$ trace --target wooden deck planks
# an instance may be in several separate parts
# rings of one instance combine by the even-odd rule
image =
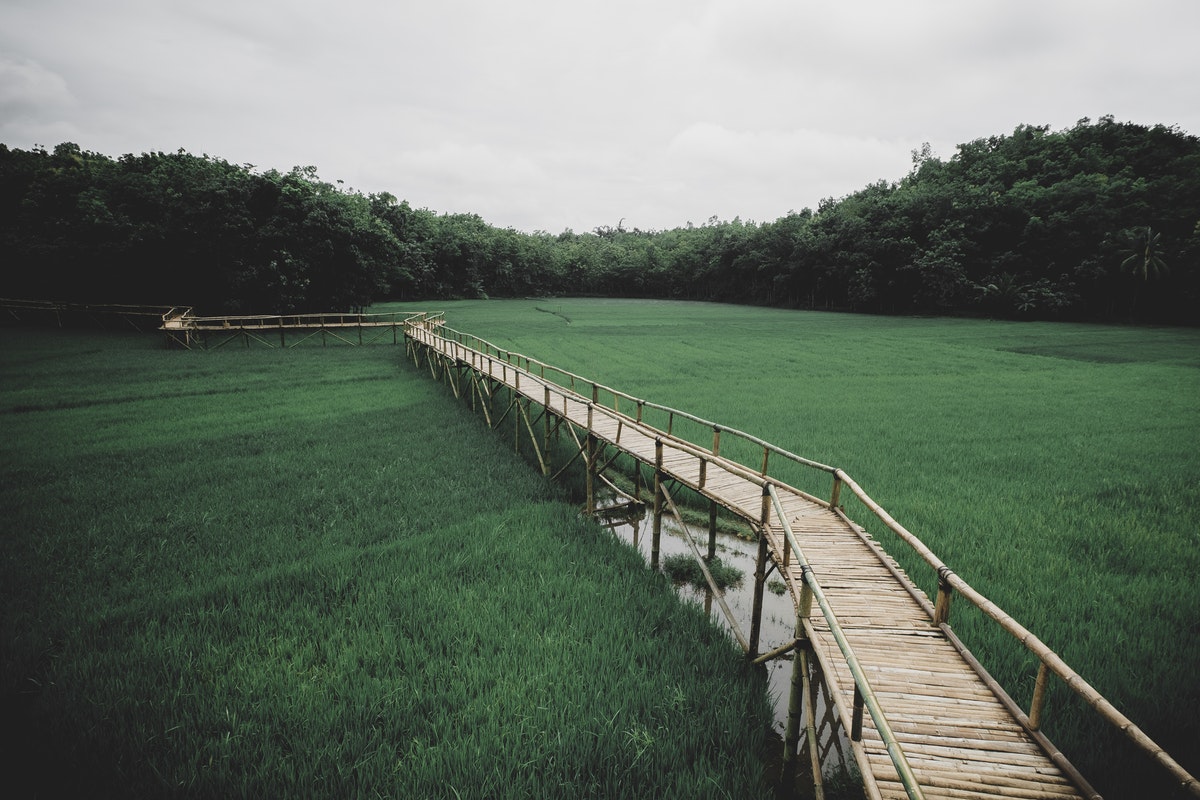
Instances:
[[[1024,798],[1046,800],[1080,797],[1079,793],[987,687],[940,630],[932,625],[927,611],[913,595],[927,596],[898,579],[852,525],[829,509],[777,484],[789,523],[825,593],[927,798]],[[619,422],[607,412],[592,409],[591,433],[648,464],[655,464],[656,442],[663,442],[663,472],[695,488],[700,488],[700,460],[694,448],[627,419]],[[702,492],[751,521],[760,519],[763,493],[761,485],[709,455]],[[815,606],[806,626],[824,669],[830,691],[841,696],[840,710],[852,708],[854,681],[825,620]],[[869,716],[864,717],[863,743],[868,766],[882,797],[907,797]],[[794,561],[784,568],[785,535],[772,510],[767,536],[771,552],[796,599],[803,576]],[[555,414],[564,415],[578,428],[588,429],[588,403],[561,389],[551,388],[550,405]],[[545,388],[526,374],[517,392],[539,406],[545,399]],[[484,373],[515,388],[517,369],[494,365]],[[423,340],[433,348],[445,347],[443,339],[430,335]],[[843,716],[842,724],[848,731],[852,721]]]

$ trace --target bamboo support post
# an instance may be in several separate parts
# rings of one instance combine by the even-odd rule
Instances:
[[[663,459],[663,443],[661,439],[656,438],[655,443],[654,505],[651,550],[651,568],[657,571],[659,564],[660,545],[663,504],[662,495]]]
[[[715,500],[710,500],[708,530],[708,540],[707,559],[710,563],[715,559],[716,542],[718,505]]]
[[[530,442],[542,472],[544,476],[549,476],[550,472],[548,459],[549,457],[548,452],[544,454],[541,448],[539,448],[537,438],[533,429],[533,423],[529,415],[529,409],[532,405],[532,401],[527,400],[524,406],[519,409],[529,434]]]
[[[551,465],[550,452],[551,434],[552,432],[550,390],[548,386],[544,386],[544,393],[543,413],[544,423],[543,450],[545,456],[544,465],[546,476],[550,474]]]
[[[517,411],[514,415],[514,453],[520,454],[520,428],[521,416],[520,412],[521,408],[521,396],[514,391],[512,394],[512,407],[516,407]]]
[[[854,694],[852,720],[851,740],[855,742],[861,741],[862,737],[863,714],[864,708],[864,698],[859,687],[856,685]]]
[[[763,606],[763,596],[766,580],[766,563],[768,556],[768,525],[770,505],[770,496],[768,490],[764,486],[763,501],[763,525],[758,537],[758,549],[755,568],[755,582],[753,592],[753,606],[749,642],[749,653],[752,657],[757,655],[761,628],[761,622]]]
[[[801,655],[802,648],[798,647],[794,658],[784,739],[783,762],[783,773],[782,778],[786,786],[790,786],[794,779],[794,763],[798,748],[800,724],[803,714],[803,699],[805,681],[801,671],[802,660]],[[804,634],[801,619],[797,615],[795,634],[798,641]]]
[[[812,684],[809,665],[808,647],[802,647],[799,651],[799,659],[802,663],[804,703],[804,714],[806,721],[806,729],[811,767],[813,773],[814,795],[815,800],[823,800],[824,796],[822,767],[820,760],[819,741],[815,725],[815,705],[814,698],[815,688]]]
[[[595,483],[596,439],[590,428],[590,418],[589,421],[589,430],[586,436],[585,443],[586,451],[585,455],[587,506],[587,514],[594,514],[596,510]]]

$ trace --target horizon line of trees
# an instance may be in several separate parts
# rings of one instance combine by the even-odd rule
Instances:
[[[945,161],[925,147],[914,152],[911,172],[766,223],[717,220],[657,232],[604,226],[587,233],[529,233],[493,227],[475,214],[438,214],[383,193],[365,195],[322,181],[314,167],[260,171],[205,155],[156,152],[110,158],[68,143],[25,151],[0,144],[0,255],[6,265],[0,296],[91,302],[188,304],[207,314],[347,310],[381,301],[495,296],[592,295],[687,299],[898,314],[946,314],[1198,324],[1200,315],[1200,140],[1174,127],[1135,125],[1104,117],[1055,132],[1047,126],[1018,126],[1013,133],[964,143]]]

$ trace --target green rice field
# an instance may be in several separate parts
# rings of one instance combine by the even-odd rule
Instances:
[[[956,572],[1034,632],[1195,775],[1200,767],[1200,509],[1200,330],[928,318],[897,318],[669,302],[547,299],[443,304],[448,325],[632,394],[754,434],[793,452],[846,470],[875,500],[924,541]],[[1044,729],[1108,797],[1137,797],[1164,790],[1140,769],[1146,764],[1064,686],[1052,684]],[[960,600],[950,622],[1018,702],[1028,707],[1037,663],[1007,635]],[[859,505],[843,497],[849,515],[870,528],[932,597],[937,578]],[[788,480],[828,498],[829,483],[797,471]],[[697,429],[696,443],[711,444],[711,430]]]
[[[639,555],[594,524],[434,383],[404,363],[402,346],[170,351],[153,335],[4,328],[0,330],[0,531],[0,673],[6,797],[339,797],[484,798],[511,797],[733,797],[762,795],[770,709],[761,675],[747,667],[739,649],[695,607],[679,604],[668,581],[644,568]]]
[[[0,328],[0,516],[2,528],[0,655],[7,771],[29,777],[41,796],[747,797],[764,795],[762,752],[771,715],[761,675],[747,668],[733,643],[610,535],[580,517],[566,495],[513,455],[511,438],[497,435],[391,345],[170,351],[152,335]],[[445,311],[449,326],[638,396],[743,430],[801,455],[842,468],[958,573],[1035,633],[1195,774],[1200,771],[1200,590],[1200,330],[885,317],[649,301],[540,299],[376,308]],[[1132,754],[1059,684],[1051,688],[1045,731],[1109,798],[1152,796],[1159,789]],[[1010,639],[959,601],[950,618],[961,636],[1020,703],[1027,705],[1037,665]],[[867,525],[928,593],[935,577],[843,494],[849,516]],[[824,497],[829,477],[796,469],[782,477]]]

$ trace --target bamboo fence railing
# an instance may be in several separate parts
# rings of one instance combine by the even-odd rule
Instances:
[[[848,489],[874,516],[938,574],[937,604],[928,609],[931,623],[940,628],[1008,706],[1018,723],[1043,743],[1047,742],[1040,732],[1049,675],[1056,675],[1107,723],[1119,730],[1131,743],[1165,771],[1185,791],[1200,798],[1200,782],[1078,674],[1046,644],[952,570],[921,541],[878,504],[845,471],[800,456],[752,435],[664,405],[656,404],[513,351],[506,350],[476,336],[446,328],[441,314],[434,316],[414,315],[404,321],[406,333],[416,339],[437,329],[436,336],[448,345],[448,355],[480,368],[479,359],[494,361],[534,382],[574,396],[577,402],[587,403],[588,412],[604,414],[623,424],[637,424],[670,439],[673,447],[701,459],[700,489],[704,487],[706,465],[720,459],[721,467],[763,487],[765,494],[774,494],[776,487],[785,488],[846,517],[839,507],[843,488]],[[1028,712],[1023,712],[954,634],[948,623],[950,600],[954,593],[967,600],[1039,660],[1034,695]],[[774,480],[767,471],[773,455],[786,461],[831,476],[832,484],[828,500]],[[722,451],[722,436],[750,445],[762,457],[749,464],[734,460]],[[690,423],[702,431],[712,431],[712,449],[694,443],[675,430],[678,422]],[[854,681],[877,725],[887,725],[866,700],[872,694],[869,685],[856,674]],[[666,424],[660,429],[645,420],[647,408],[665,415]],[[788,534],[788,545],[803,564],[803,556],[793,535]],[[819,591],[807,577],[812,572],[806,569],[806,586],[817,597]],[[826,618],[836,628],[836,616],[830,611]],[[895,766],[903,779],[903,760]],[[623,402],[632,414],[620,411]],[[515,377],[515,386],[520,389],[520,377]]]
[[[168,344],[177,344],[189,349],[195,344],[205,348],[209,337],[216,337],[215,349],[237,338],[243,339],[247,345],[252,340],[269,347],[289,347],[301,344],[308,339],[319,335],[324,343],[326,335],[349,345],[363,344],[363,329],[377,332],[391,329],[395,343],[407,320],[415,315],[411,312],[355,313],[345,312],[305,313],[282,315],[247,315],[195,316],[190,307],[172,307],[161,315],[161,330],[166,334]],[[349,330],[358,330],[358,342],[348,340]],[[271,343],[265,337],[278,335],[278,344]],[[286,339],[290,332],[295,340],[290,345]],[[431,324],[429,315],[424,315],[427,324]],[[296,333],[301,337],[295,341]]]

